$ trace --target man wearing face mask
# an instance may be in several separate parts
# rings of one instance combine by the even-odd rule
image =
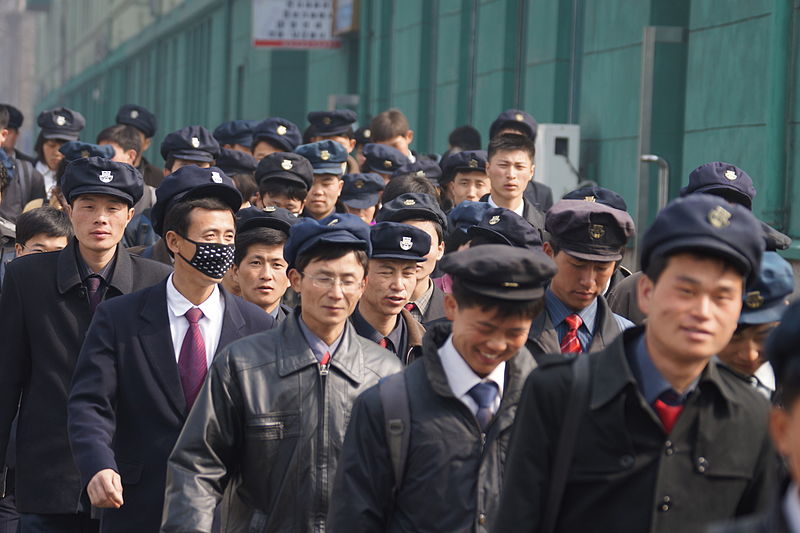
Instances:
[[[159,202],[166,203],[166,216],[158,229],[175,261],[175,271],[163,282],[98,308],[77,361],[68,407],[70,444],[92,505],[102,509],[101,531],[128,532],[157,531],[161,520],[167,459],[216,354],[232,341],[274,327],[274,318],[257,307],[226,292],[218,284],[234,260],[235,213],[241,204],[241,196],[230,179],[220,169],[190,166],[179,169],[158,188]]]

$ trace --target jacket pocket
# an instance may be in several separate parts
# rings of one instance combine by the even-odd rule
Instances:
[[[297,437],[300,435],[299,419],[299,413],[295,412],[276,412],[268,414],[251,416],[246,423],[246,438],[260,440],[278,440]]]
[[[143,468],[143,463],[123,462],[118,461],[117,464],[119,474],[123,485],[132,485],[136,484],[140,481]]]

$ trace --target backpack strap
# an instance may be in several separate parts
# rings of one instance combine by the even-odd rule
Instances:
[[[590,358],[588,353],[577,355],[577,359],[572,365],[573,380],[563,423],[557,444],[550,485],[541,532],[546,533],[554,533],[566,484],[569,468],[572,462],[582,412],[587,403],[590,383]]]
[[[411,425],[408,396],[404,371],[384,378],[379,383],[379,390],[384,416],[386,438],[392,462],[394,478],[394,487],[393,491],[396,496],[402,484],[410,438],[410,429]]]

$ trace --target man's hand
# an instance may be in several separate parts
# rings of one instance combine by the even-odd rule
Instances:
[[[105,469],[96,473],[87,485],[87,492],[92,505],[99,508],[120,508],[123,504],[121,480],[119,474],[112,469]]]

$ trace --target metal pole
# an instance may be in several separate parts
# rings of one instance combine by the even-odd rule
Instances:
[[[668,201],[669,173],[669,165],[667,161],[659,156],[652,154],[645,154],[640,156],[640,161],[646,163],[656,163],[658,166],[658,210],[662,209]]]

